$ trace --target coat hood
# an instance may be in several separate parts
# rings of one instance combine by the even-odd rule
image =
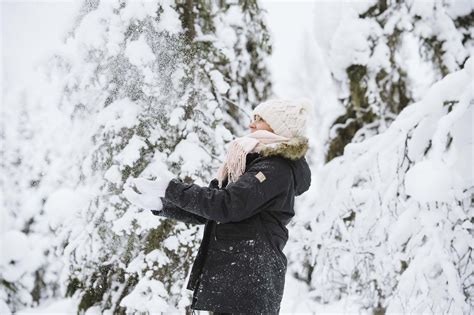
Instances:
[[[311,182],[311,172],[308,164],[305,158],[303,157],[295,161],[292,161],[291,166],[293,171],[295,183],[295,193],[297,197],[302,194],[308,190],[310,186]]]
[[[293,172],[295,184],[295,192],[297,197],[309,189],[311,181],[311,172],[308,164],[305,158],[305,155],[308,149],[308,139],[305,137],[294,137],[290,141],[272,146],[267,146],[258,153],[263,156],[280,156],[290,160],[290,164]]]

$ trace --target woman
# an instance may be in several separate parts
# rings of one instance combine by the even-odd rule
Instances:
[[[128,190],[124,192],[129,200],[143,208],[152,208],[142,197],[147,191],[159,196],[163,206],[161,210],[151,210],[155,214],[190,223],[205,224],[203,239],[192,268],[187,288],[194,291],[191,309],[212,311],[216,313],[278,313],[283,293],[287,262],[283,249],[288,239],[288,231],[286,226],[294,215],[294,198],[309,189],[311,178],[310,170],[304,156],[308,148],[308,142],[304,134],[307,108],[303,103],[283,100],[270,100],[257,106],[253,112],[254,119],[249,126],[251,133],[231,142],[226,160],[219,169],[217,178],[211,181],[209,187],[201,187],[195,184],[186,184],[178,179],[171,179],[170,174],[161,174],[161,183],[150,183],[143,179],[138,179],[134,182],[143,195]]]

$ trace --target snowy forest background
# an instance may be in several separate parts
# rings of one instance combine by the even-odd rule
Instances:
[[[281,313],[400,313],[469,314],[474,310],[474,248],[473,98],[474,6],[471,0],[429,0],[311,1],[304,9],[310,19],[307,29],[290,8],[301,5],[290,1],[279,3],[246,1],[146,0],[90,0],[73,2],[60,42],[12,81],[17,72],[5,63],[9,49],[2,44],[1,160],[0,165],[0,313],[67,313],[106,314],[182,312],[192,296],[184,287],[203,228],[153,216],[130,205],[120,193],[129,177],[150,176],[163,162],[182,180],[205,185],[214,177],[229,141],[248,132],[249,112],[261,101],[275,97],[311,99],[312,110],[308,133],[311,147],[307,157],[313,173],[311,189],[297,200],[286,251],[289,262]],[[2,38],[15,41],[14,14],[14,2],[2,2]],[[41,39],[35,38],[39,50],[22,51],[16,58],[44,51]],[[284,31],[296,40],[285,42]]]

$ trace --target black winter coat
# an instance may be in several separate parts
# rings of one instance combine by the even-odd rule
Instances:
[[[311,173],[304,156],[307,150],[307,142],[305,138],[298,138],[291,143],[282,145],[257,153],[251,153],[247,155],[246,171],[236,182],[228,184],[224,183],[224,188],[218,189],[217,179],[212,180],[209,187],[202,187],[195,184],[186,184],[177,179],[172,180],[167,187],[162,210],[152,213],[189,223],[205,224],[203,239],[192,268],[187,288],[194,291],[191,308],[197,310],[206,310],[216,312],[249,313],[278,313],[283,294],[287,262],[283,249],[288,239],[288,231],[286,226],[294,215],[294,198],[308,190],[311,180]]]

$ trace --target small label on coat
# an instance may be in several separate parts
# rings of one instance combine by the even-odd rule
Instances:
[[[261,172],[259,172],[254,176],[261,182],[262,182],[266,180],[266,179],[265,175]]]

